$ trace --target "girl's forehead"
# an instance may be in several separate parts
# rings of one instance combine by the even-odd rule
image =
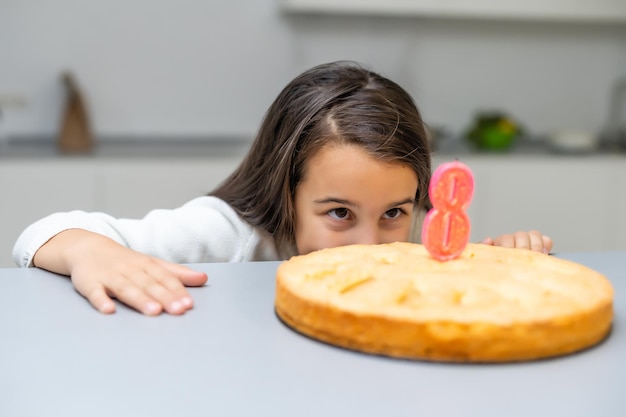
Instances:
[[[404,164],[400,162],[393,162],[384,160],[381,156],[371,154],[363,147],[355,144],[351,144],[334,142],[328,142],[322,146],[316,151],[310,155],[309,159],[305,163],[305,169],[307,169],[321,166],[332,167],[339,169],[352,162],[359,163],[377,164],[383,166],[402,166],[412,170],[412,167],[408,164]]]
[[[382,161],[366,152],[363,148],[355,145],[342,145],[327,146],[319,150],[308,162],[303,180],[300,184],[310,190],[323,193],[335,190],[343,192],[354,192],[360,194],[367,194],[371,189],[390,190],[400,187],[404,190],[410,190],[414,193],[417,188],[417,176],[411,166],[399,163],[393,163]]]

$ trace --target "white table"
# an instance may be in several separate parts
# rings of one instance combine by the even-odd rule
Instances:
[[[626,252],[600,252],[559,255],[593,267],[611,278],[616,290],[614,329],[606,342],[582,353],[556,359],[517,364],[495,365],[443,364],[398,360],[361,354],[329,346],[294,333],[278,320],[273,311],[275,263],[199,264],[191,266],[209,273],[209,285],[191,290],[197,307],[183,316],[146,317],[122,306],[113,316],[99,314],[71,288],[70,280],[36,269],[0,269],[0,417],[149,416],[290,416],[440,416],[538,416],[597,417],[626,415]]]

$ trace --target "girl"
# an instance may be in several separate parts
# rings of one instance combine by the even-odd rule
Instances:
[[[117,219],[102,213],[69,212],[53,214],[29,226],[17,240],[13,253],[15,261],[22,267],[35,266],[71,277],[74,286],[99,312],[110,313],[116,309],[112,297],[148,315],[155,315],[165,311],[171,314],[181,314],[192,307],[193,302],[184,286],[201,286],[207,281],[206,275],[179,264],[184,263],[278,260],[324,248],[357,243],[371,244],[413,240],[420,222],[416,220],[429,206],[427,191],[431,173],[429,144],[424,124],[411,97],[397,84],[354,63],[337,62],[318,66],[303,73],[286,86],[268,110],[251,149],[235,172],[208,196],[200,197],[174,210],[153,210],[140,220]],[[548,252],[552,246],[551,239],[533,231],[486,239],[483,243]]]

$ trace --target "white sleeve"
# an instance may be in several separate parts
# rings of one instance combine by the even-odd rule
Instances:
[[[222,262],[231,262],[265,260],[277,260],[278,257],[273,239],[266,233],[252,227],[241,219],[228,204],[218,198],[206,196],[195,199],[176,209],[168,210],[153,210],[141,219],[118,219],[104,213],[75,211],[53,214],[34,223],[24,230],[17,240],[13,249],[13,257],[18,266],[29,267],[33,265],[33,256],[40,247],[57,234],[65,230],[80,228],[106,236],[131,249],[169,261],[179,263]]]

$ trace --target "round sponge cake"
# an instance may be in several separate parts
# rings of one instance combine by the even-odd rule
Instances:
[[[609,334],[613,317],[613,290],[609,281],[601,274],[582,265],[528,250],[504,248],[480,244],[468,244],[459,258],[445,262],[434,260],[422,245],[410,243],[394,243],[381,245],[353,245],[321,250],[306,255],[296,256],[280,264],[277,271],[275,309],[281,320],[300,333],[334,345],[363,352],[403,358],[456,362],[502,362],[538,359],[571,353],[597,344]]]

